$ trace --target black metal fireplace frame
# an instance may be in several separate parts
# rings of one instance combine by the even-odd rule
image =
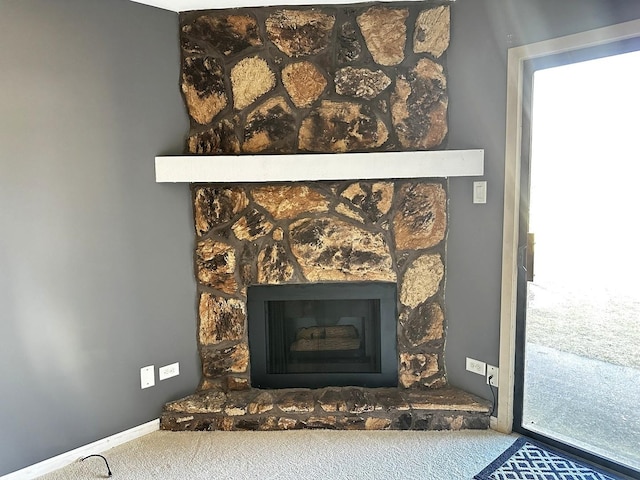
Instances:
[[[398,379],[397,334],[397,284],[388,282],[346,282],[342,283],[323,283],[272,285],[256,285],[248,287],[247,310],[251,373],[251,383],[253,388],[318,388],[330,386],[397,387]],[[269,373],[267,367],[269,354],[266,340],[268,336],[268,302],[273,301],[300,300],[350,300],[373,299],[379,300],[380,308],[380,371],[372,373],[352,373],[348,372],[332,373]]]

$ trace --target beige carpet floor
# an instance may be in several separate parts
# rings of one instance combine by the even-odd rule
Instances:
[[[155,432],[102,453],[108,460],[115,480],[124,479],[238,480],[261,479],[371,479],[469,480],[514,442],[516,437],[504,435],[491,431],[427,432],[403,431],[350,431],[300,430],[273,432]],[[39,478],[47,480],[79,480],[107,478],[105,463],[101,458],[94,457],[78,462]]]

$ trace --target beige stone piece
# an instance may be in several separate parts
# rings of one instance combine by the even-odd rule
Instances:
[[[365,68],[355,68],[350,66],[338,70],[335,75],[334,81],[336,93],[340,95],[371,100],[376,97],[386,89],[391,83],[391,79],[381,70],[372,70]]]
[[[352,219],[364,224],[365,221],[362,215],[358,213],[348,206],[342,203],[338,203],[335,208],[336,213],[338,213]]]
[[[232,376],[228,376],[224,378],[224,387],[226,391],[235,391],[246,390],[250,388],[249,382],[248,378],[238,377]]]
[[[260,57],[256,56],[240,60],[231,70],[231,84],[233,96],[233,105],[236,110],[241,110],[248,106],[261,96],[270,91],[275,87],[275,75],[265,60]]]
[[[246,343],[242,342],[228,347],[216,349],[202,349],[201,355],[203,366],[203,372],[205,376],[212,378],[225,374],[232,373],[244,373],[247,371],[249,359],[249,349]]]
[[[234,129],[234,125],[230,121],[225,119],[220,122],[214,127],[204,131],[191,134],[187,140],[187,153],[208,155],[227,154],[235,154],[240,152],[240,143]]]
[[[391,115],[394,128],[403,148],[428,150],[439,146],[444,140],[448,131],[447,113],[448,107],[447,84],[442,65],[426,58],[422,58],[408,76],[399,76],[396,80],[396,87],[391,96]]]
[[[419,384],[424,380],[439,373],[438,354],[404,353],[400,353],[399,383],[407,389],[417,383]]]
[[[441,258],[439,254],[426,254],[419,257],[410,264],[406,271],[402,280],[400,291],[400,300],[402,304],[414,308],[436,294],[444,277],[444,266]]]
[[[289,259],[289,255],[284,245],[280,242],[275,244],[265,246],[260,252],[257,259],[258,284],[278,284],[285,283],[293,278],[294,272],[294,267]]]
[[[265,215],[255,209],[251,209],[231,227],[234,234],[239,240],[253,241],[269,234],[274,227],[273,223],[268,220]]]
[[[404,59],[404,50],[407,38],[405,23],[409,13],[407,9],[395,9],[377,6],[373,6],[357,17],[357,22],[363,35],[366,45],[375,62],[381,65],[388,66],[399,65]]]
[[[329,200],[323,194],[312,188],[306,185],[272,185],[268,186],[254,188],[251,192],[252,197],[256,203],[267,210],[275,220],[292,219],[303,213],[316,213],[328,211]]]
[[[402,324],[405,336],[413,346],[419,346],[431,341],[440,340],[444,337],[444,314],[439,302],[426,302],[413,309],[406,310],[400,314],[400,323]]]
[[[273,398],[271,394],[267,392],[262,392],[248,404],[247,409],[247,413],[251,415],[256,414],[262,414],[269,411],[273,409],[274,405]]]
[[[450,387],[443,387],[445,388],[418,390],[408,392],[406,396],[410,404],[413,409],[428,410],[437,410],[475,412],[480,412],[487,413],[490,409],[489,402],[466,392]]]
[[[190,116],[199,124],[207,124],[227,106],[227,96],[225,91],[223,78],[224,74],[222,66],[217,60],[211,57],[186,57],[183,63],[182,72],[182,83],[181,87]]]
[[[182,38],[190,37],[188,42],[182,41],[183,45],[191,45],[195,51],[204,51],[210,45],[221,53],[227,56],[238,53],[248,48],[263,45],[259,34],[259,30],[256,20],[248,15],[212,15],[206,14],[196,18],[192,23],[182,26]]]
[[[290,57],[297,57],[318,54],[327,48],[331,40],[331,34],[336,17],[312,9],[296,10],[283,9],[275,12],[266,19],[265,24],[268,37],[275,44],[278,49]]]
[[[320,96],[324,91],[327,85],[327,80],[317,67],[313,63],[306,61],[289,64],[282,69],[282,82],[288,94],[296,107],[301,108],[306,108],[311,106]]]
[[[223,392],[217,391],[205,391],[190,396],[183,399],[168,403],[164,407],[165,411],[199,414],[210,413],[221,413],[226,401],[226,396]]]
[[[424,10],[420,12],[416,21],[413,39],[414,44],[413,49],[414,53],[428,53],[438,58],[446,51],[449,46],[450,40],[450,7],[446,4],[441,6]]]
[[[378,118],[373,110],[368,105],[352,102],[339,102],[324,100],[303,119],[298,136],[298,144],[300,149],[315,152],[330,152],[337,153],[377,148],[383,145],[388,139],[388,131],[383,121]]]
[[[240,188],[199,187],[194,191],[194,207],[195,225],[196,233],[200,236],[205,234],[215,227],[221,226],[230,221],[239,213],[247,207],[249,202],[246,193]]]
[[[238,286],[235,276],[236,257],[234,248],[232,246],[222,242],[217,242],[209,238],[198,243],[196,250],[196,256],[197,278],[203,284],[222,291],[228,294],[232,294],[236,293]]]
[[[396,248],[400,250],[413,250],[426,249],[439,244],[445,237],[447,222],[447,199],[445,190],[441,184],[425,183],[411,184],[404,184],[398,191],[399,205],[393,219],[393,227],[395,238]]]
[[[199,326],[199,340],[201,345],[210,345],[224,341],[241,339],[244,333],[244,327],[246,316],[246,310],[245,303],[237,299],[218,297],[206,292],[200,295],[199,310],[200,323]]]
[[[296,142],[296,121],[291,109],[283,96],[278,96],[265,101],[248,115],[244,127],[244,142],[241,149],[248,153],[256,153],[266,151],[272,152],[287,153],[292,151]]]
[[[365,430],[388,430],[391,425],[391,420],[386,418],[380,418],[370,417],[365,420]]]
[[[390,182],[377,182],[372,184],[361,182],[349,185],[342,193],[341,196],[347,199],[354,205],[366,213],[368,218],[372,221],[376,221],[389,212],[392,204],[394,191],[394,184]]]
[[[319,396],[318,402],[321,408],[326,412],[347,412],[347,406],[340,388],[328,388]]]
[[[281,411],[289,413],[306,413],[314,411],[315,405],[313,395],[310,391],[303,390],[305,391],[287,391],[281,395],[277,402],[277,404]]]
[[[382,235],[368,231],[334,217],[323,217],[310,219],[305,218],[292,223],[290,227],[290,240],[291,250],[308,281],[383,281],[396,281],[396,274],[392,267],[392,261],[388,245]]]

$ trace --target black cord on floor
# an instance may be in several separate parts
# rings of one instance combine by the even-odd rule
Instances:
[[[93,455],[89,455],[81,459],[81,461],[83,461],[91,457],[99,457],[103,459],[106,465],[108,473],[108,477],[109,477],[113,476],[106,458],[104,456],[97,454],[91,454]]]
[[[492,375],[488,377],[489,382],[488,384],[492,394],[493,399],[493,403],[492,410],[490,416],[493,416],[495,412],[497,404],[497,400],[496,395],[494,392],[494,388],[492,384],[490,383],[493,377]]]

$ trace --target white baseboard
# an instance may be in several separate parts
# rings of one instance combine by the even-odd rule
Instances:
[[[0,480],[29,480],[47,474],[64,467],[88,455],[100,453],[127,442],[155,431],[159,430],[159,418],[151,421],[81,447],[75,449],[14,472],[0,477]]]

